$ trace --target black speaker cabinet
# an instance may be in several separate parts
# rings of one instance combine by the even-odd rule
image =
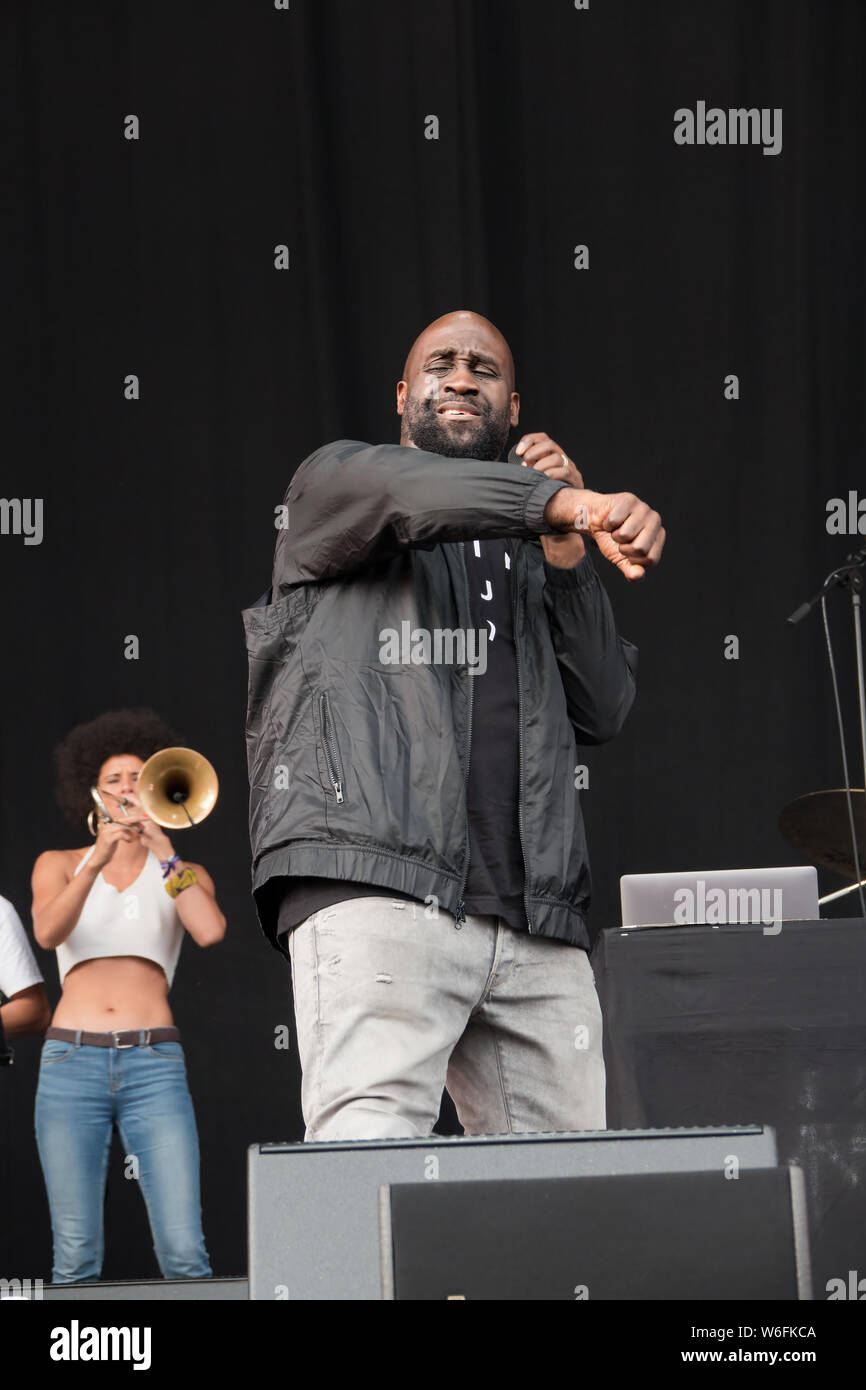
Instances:
[[[734,1178],[721,1172],[620,1174],[616,1176],[398,1185],[380,1189],[382,1297],[409,1300],[794,1300],[811,1298],[803,1174],[799,1167],[745,1169]]]
[[[258,1144],[248,1150],[249,1276],[251,1300],[377,1300],[383,1297],[380,1257],[379,1188],[405,1184],[436,1185],[537,1179],[604,1178],[614,1175],[687,1174],[707,1174],[726,1187],[737,1184],[734,1175],[748,1169],[777,1167],[774,1131],[757,1125],[733,1128],[562,1133],[295,1144]]]

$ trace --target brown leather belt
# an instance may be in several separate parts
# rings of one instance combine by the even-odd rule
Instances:
[[[134,1029],[120,1030],[106,1033],[55,1027],[49,1027],[45,1034],[45,1038],[71,1042],[77,1045],[125,1048],[167,1041],[180,1041],[180,1031],[175,1027],[165,1026],[147,1029]]]

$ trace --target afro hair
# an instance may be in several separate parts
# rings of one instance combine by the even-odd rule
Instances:
[[[93,808],[90,787],[97,784],[100,769],[109,758],[120,755],[135,755],[145,761],[156,751],[182,743],[182,739],[152,710],[141,708],[107,712],[91,721],[76,726],[54,751],[58,779],[56,790],[57,801],[66,818],[78,826]]]

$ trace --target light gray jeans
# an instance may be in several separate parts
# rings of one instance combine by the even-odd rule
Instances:
[[[605,1078],[602,1048],[602,1017],[590,963],[585,950],[512,929],[496,916],[469,915],[459,928],[447,912],[383,896],[353,899],[316,912],[289,933],[289,942],[302,1073],[302,1104],[307,1141],[423,1137],[432,1133],[446,1084],[467,1135],[605,1128]]]

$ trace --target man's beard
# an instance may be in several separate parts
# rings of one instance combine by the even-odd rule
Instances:
[[[484,402],[476,401],[472,404],[479,412],[480,417],[477,421],[467,422],[453,421],[449,424],[436,412],[442,398],[408,396],[404,404],[404,421],[408,435],[414,445],[421,450],[449,457],[464,457],[489,461],[501,459],[510,428],[507,411],[496,417]]]

